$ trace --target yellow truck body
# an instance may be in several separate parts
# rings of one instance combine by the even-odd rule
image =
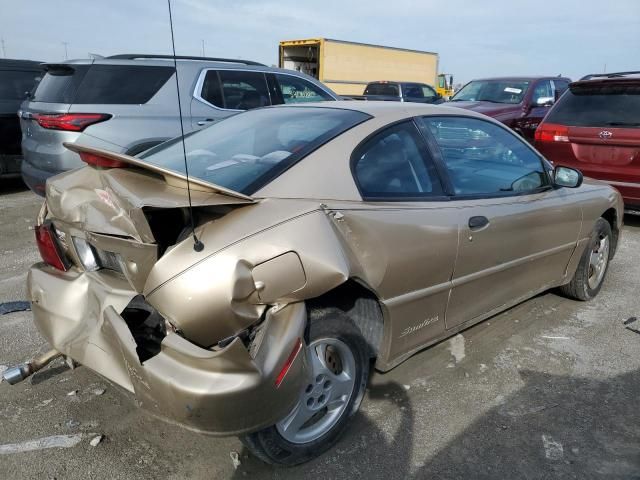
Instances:
[[[381,80],[424,83],[435,86],[437,81],[438,53],[422,51],[320,38],[281,41],[279,47],[279,66],[309,74],[324,83],[337,93],[343,95],[362,95],[367,83]]]

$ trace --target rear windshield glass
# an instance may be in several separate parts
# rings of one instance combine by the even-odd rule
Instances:
[[[394,84],[377,83],[375,84],[369,84],[365,90],[364,95],[372,95],[395,96],[399,96],[399,90],[398,85]]]
[[[35,91],[32,101],[38,102],[57,103],[72,103],[73,97],[89,66],[87,65],[74,65],[70,66],[50,67],[42,79]]]
[[[163,86],[173,73],[173,67],[151,66],[93,65],[85,65],[79,66],[71,66],[51,69],[45,76],[35,93],[34,101],[57,103],[84,104],[145,104]]]
[[[476,80],[467,84],[457,93],[451,99],[452,102],[461,101],[484,101],[493,103],[516,104],[521,102],[529,86],[530,81],[508,80]]]
[[[89,70],[79,88],[73,103],[78,104],[143,104],[149,101],[154,94],[165,84],[174,71],[173,67],[153,66],[132,66],[94,65]]]
[[[25,98],[27,93],[31,92],[37,81],[39,81],[42,75],[42,72],[30,71],[8,70],[0,70],[0,101],[9,100],[21,100]]]
[[[612,83],[607,84],[580,86],[572,86],[561,98],[549,114],[546,120],[548,122],[571,126],[594,127],[640,127],[640,85],[624,85]]]
[[[298,161],[329,140],[370,117],[362,112],[341,109],[310,107],[278,107],[258,109],[235,115],[185,137],[189,176],[250,195]],[[182,145],[179,137],[146,152],[138,157],[147,162],[185,174]]]

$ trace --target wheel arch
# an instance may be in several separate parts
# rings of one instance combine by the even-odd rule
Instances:
[[[618,213],[615,208],[611,207],[600,216],[609,223],[612,233],[612,247],[610,257],[612,258],[616,251],[618,243],[620,227],[620,220],[622,220],[618,218]]]
[[[345,282],[315,298],[306,300],[308,310],[327,308],[337,308],[346,314],[354,323],[360,331],[367,344],[371,358],[377,358],[381,355],[385,325],[385,321],[382,304],[373,290],[357,278],[350,277]]]

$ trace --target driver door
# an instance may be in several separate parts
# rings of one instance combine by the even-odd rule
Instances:
[[[575,248],[581,223],[581,209],[576,191],[552,187],[541,157],[529,146],[505,127],[480,118],[444,117],[423,117],[422,127],[448,176],[456,209],[460,235],[458,253],[452,277],[452,289],[447,308],[445,320],[447,329],[487,316],[531,296],[563,278],[565,270]]]

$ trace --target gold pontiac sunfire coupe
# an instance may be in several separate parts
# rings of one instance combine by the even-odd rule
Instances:
[[[350,101],[263,108],[241,113],[184,137],[193,210],[189,207],[182,139],[171,140],[135,158],[71,144],[66,147],[79,153],[88,166],[50,179],[35,233],[43,261],[31,267],[27,283],[36,325],[55,351],[4,373],[14,384],[60,353],[133,392],[141,405],[155,415],[195,431],[215,435],[239,435],[250,450],[267,463],[293,465],[315,457],[335,443],[362,402],[371,366],[386,372],[421,349],[554,286],[573,299],[588,300],[597,295],[618,242],[624,217],[620,194],[606,184],[586,179],[576,170],[552,167],[534,148],[503,125],[483,115],[454,108],[403,103]]]

